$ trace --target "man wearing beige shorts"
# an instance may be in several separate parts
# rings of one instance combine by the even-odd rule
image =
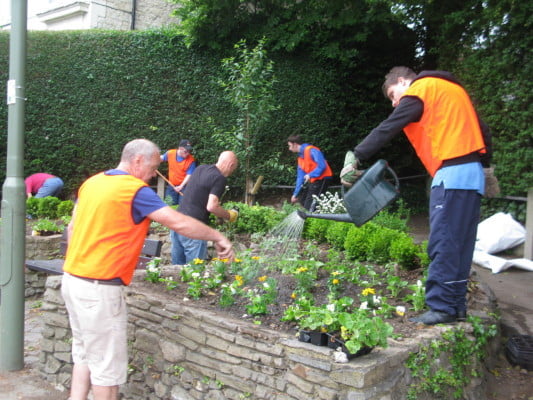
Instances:
[[[222,234],[193,218],[184,215],[167,206],[146,183],[155,176],[160,162],[160,150],[154,143],[144,139],[138,139],[127,143],[123,150],[120,163],[116,168],[98,174],[85,181],[80,188],[77,202],[69,228],[69,243],[64,266],[62,292],[68,312],[73,337],[72,354],[74,362],[71,391],[71,400],[86,399],[91,388],[94,400],[118,400],[119,386],[127,381],[127,311],[123,288],[130,284],[151,220],[155,221],[181,234],[195,239],[210,240],[214,242],[219,257],[233,260],[234,254],[231,243]]]

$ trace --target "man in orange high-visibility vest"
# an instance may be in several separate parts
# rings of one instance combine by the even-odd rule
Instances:
[[[318,196],[326,191],[332,176],[332,171],[323,154],[318,147],[303,142],[299,135],[292,135],[287,139],[289,152],[290,151],[298,154],[298,162],[296,182],[291,201],[294,205],[298,200],[302,204],[304,208],[310,211],[314,211],[316,202],[313,196]]]
[[[483,167],[489,167],[491,151],[490,133],[487,126],[480,120],[466,91],[451,73],[444,71],[424,71],[417,75],[408,67],[394,67],[386,76],[382,89],[384,94],[392,103],[395,110],[355,147],[356,164],[371,157],[384,145],[403,130],[432,179],[429,204],[430,212],[430,233],[428,245],[428,252],[431,262],[426,283],[426,303],[430,310],[409,320],[429,325],[465,320],[467,307],[466,300],[467,286],[476,238],[477,226],[479,222],[481,197],[485,191],[485,180]]]
[[[172,205],[179,204],[182,196],[185,191],[188,182],[197,165],[197,163],[192,154],[193,147],[188,139],[181,140],[177,149],[171,149],[161,156],[161,161],[168,163],[168,179],[173,185],[168,185],[165,191],[165,196],[170,196],[172,200]]]

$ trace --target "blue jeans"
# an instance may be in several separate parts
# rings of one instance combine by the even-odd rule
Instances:
[[[49,196],[53,196],[57,197],[63,188],[64,184],[61,178],[57,177],[47,179],[39,189],[35,196],[37,198],[41,198]]]
[[[190,239],[171,230],[170,232],[171,240],[171,261],[173,265],[182,265],[187,264],[197,258],[204,260],[207,258],[207,241],[196,239]]]
[[[167,184],[165,191],[165,197],[171,196],[172,201],[171,205],[176,205],[180,204],[180,201],[182,196],[176,192],[172,186],[168,185]],[[184,187],[181,192],[183,193],[185,189]]]

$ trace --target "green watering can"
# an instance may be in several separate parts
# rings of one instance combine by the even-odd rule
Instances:
[[[399,181],[397,176],[385,160],[379,160],[365,171],[357,181],[345,194],[343,200],[347,213],[343,214],[325,214],[307,213],[303,211],[298,211],[298,215],[303,219],[308,218],[315,218],[354,223],[357,227],[361,226],[368,221],[384,208],[398,198],[399,194]],[[394,185],[384,178],[387,173],[391,175],[394,181]]]

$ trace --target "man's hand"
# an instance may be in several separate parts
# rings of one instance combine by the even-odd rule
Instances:
[[[229,209],[228,212],[230,216],[229,218],[229,222],[232,223],[236,221],[238,217],[239,213],[238,211],[234,209]]]
[[[230,262],[235,260],[235,254],[231,243],[227,238],[223,237],[224,238],[214,242],[215,248],[217,252],[217,255],[219,259],[228,259]]]
[[[353,152],[348,152],[345,159],[345,167],[341,170],[340,177],[342,184],[347,187],[351,187],[360,177],[364,171],[358,169],[360,165],[360,161],[353,155]],[[353,158],[353,162],[352,160],[348,165],[347,163],[349,158]]]
[[[291,196],[291,203],[294,204],[298,202],[298,198],[295,196]]]

